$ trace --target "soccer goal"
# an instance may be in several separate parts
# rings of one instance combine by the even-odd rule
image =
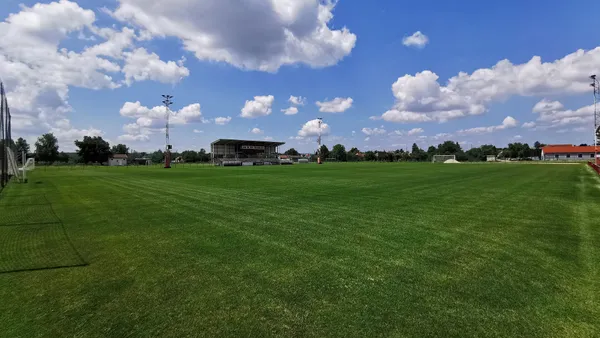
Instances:
[[[434,155],[432,159],[432,163],[443,163],[447,161],[448,160],[456,160],[456,156],[454,155]]]

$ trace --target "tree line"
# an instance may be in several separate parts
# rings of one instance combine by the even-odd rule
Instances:
[[[74,143],[78,150],[70,153],[59,151],[58,139],[51,133],[47,133],[40,136],[36,141],[34,151],[31,152],[30,146],[25,139],[19,138],[11,145],[16,151],[19,161],[23,152],[29,156],[35,158],[36,162],[47,163],[90,164],[96,163],[101,164],[107,163],[111,156],[117,154],[127,154],[128,162],[133,163],[135,159],[144,158],[150,159],[154,163],[161,163],[164,159],[164,152],[160,149],[149,153],[132,150],[124,144],[120,143],[111,147],[109,143],[100,136],[84,136],[82,140],[76,140]],[[210,153],[207,153],[203,148],[198,151],[192,150],[188,150],[181,152],[172,152],[171,159],[181,158],[184,162],[206,162],[210,161]]]
[[[455,155],[458,161],[486,161],[488,155],[496,156],[500,159],[507,159],[528,160],[541,157],[542,148],[546,145],[536,141],[532,148],[526,143],[509,143],[507,147],[501,148],[488,144],[472,148],[465,151],[458,142],[452,141],[446,141],[435,146],[431,145],[425,150],[421,148],[414,142],[410,150],[399,149],[392,151],[386,151],[372,150],[361,152],[358,148],[354,147],[347,151],[344,145],[336,143],[330,151],[326,145],[322,145],[319,150],[312,157],[320,156],[324,160],[344,162],[367,161],[398,162],[396,161],[412,161],[417,162],[432,161],[434,155]],[[293,147],[285,152],[286,155],[298,155],[299,153]]]
[[[487,155],[493,155],[501,159],[510,159],[527,160],[541,157],[541,149],[546,145],[537,141],[531,146],[526,143],[509,143],[507,147],[500,148],[490,144],[474,147],[465,151],[457,141],[446,141],[435,146],[431,145],[425,151],[414,142],[410,150],[399,149],[392,151],[385,151],[371,150],[362,152],[356,146],[347,151],[343,144],[335,144],[331,150],[323,144],[318,151],[310,156],[314,158],[320,156],[324,160],[344,162],[367,161],[381,161],[385,162],[408,161],[431,161],[434,155],[455,155],[458,161],[486,161]],[[85,136],[81,141],[77,139],[74,143],[78,150],[73,153],[66,153],[59,150],[58,140],[51,132],[42,135],[36,140],[34,153],[30,152],[30,146],[24,138],[18,138],[16,142],[10,141],[20,159],[22,152],[33,155],[37,162],[50,163],[82,163],[86,164],[95,163],[106,163],[113,154],[126,154],[130,163],[139,158],[148,158],[154,163],[161,163],[164,159],[164,152],[159,149],[150,153],[131,150],[124,144],[111,145],[100,136]],[[198,150],[187,150],[180,152],[172,152],[172,160],[180,159],[187,163],[194,162],[209,162],[211,158],[210,153],[203,149]],[[295,156],[300,155],[296,149],[290,148],[283,154]],[[588,144],[580,144],[584,146]]]

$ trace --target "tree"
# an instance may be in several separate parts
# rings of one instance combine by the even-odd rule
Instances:
[[[210,154],[208,153],[206,153],[205,149],[201,148],[197,155],[198,157],[198,161],[203,162],[208,162],[210,159]]]
[[[293,148],[291,148],[284,152],[285,155],[295,156],[298,156],[299,155],[298,151]]]
[[[20,154],[23,152],[25,152],[25,154],[28,154],[30,150],[30,147],[26,140],[20,137],[19,137],[16,142],[15,144],[18,154]]]
[[[583,143],[578,146],[588,146],[588,144],[584,143]]]
[[[347,159],[347,155],[345,147],[341,144],[336,144],[332,149],[331,155],[338,161],[346,161]]]
[[[546,145],[541,143],[537,141],[534,144],[533,156],[538,157],[540,160],[541,158],[541,156],[542,148],[546,146]]]
[[[39,137],[35,144],[36,149],[35,153],[38,160],[44,162],[53,162],[57,160],[59,154],[58,151],[59,148],[57,138],[51,133],[46,133]]]
[[[469,149],[466,153],[466,154],[468,161],[482,161],[486,160],[485,155],[484,155],[481,147],[476,147]]]
[[[356,154],[360,152],[358,148],[354,147],[350,149],[349,153],[351,153]]]
[[[436,147],[432,145],[431,147],[430,145],[427,151],[427,157],[428,161],[431,161],[433,157],[433,155],[437,154],[437,149]]]
[[[159,149],[151,154],[151,159],[153,163],[162,163],[164,156],[163,151]]]
[[[518,142],[515,143],[511,143],[508,145],[508,149],[505,151],[508,153],[508,157],[512,158],[525,159],[530,158],[534,153],[526,142],[525,144]]]
[[[365,153],[365,158],[364,156],[365,161],[374,161],[378,159],[373,151],[368,151],[366,152]]]
[[[112,153],[115,154],[127,154],[129,153],[129,149],[126,145],[122,144],[118,144],[114,146],[113,146],[111,150]]]
[[[186,150],[181,153],[181,155],[184,161],[189,163],[192,162],[196,162],[198,159],[198,154],[196,151],[190,150]]]
[[[351,162],[355,162],[359,160],[358,156],[354,153],[350,151],[349,150],[346,154],[346,161]]]
[[[84,136],[83,141],[76,140],[74,143],[79,149],[77,152],[79,156],[80,156],[84,163],[101,163],[108,162],[111,152],[110,146],[108,142],[104,140],[99,136]]]
[[[445,141],[444,143],[438,145],[438,154],[443,155],[455,155],[462,151],[462,149],[458,142],[449,141]]]
[[[426,152],[419,148],[417,144],[415,143],[414,142],[412,146],[411,159],[414,161],[423,161],[427,159],[428,155]]]
[[[326,145],[322,144],[319,150],[319,155],[322,161],[329,157],[329,150]]]
[[[70,160],[70,158],[68,154],[64,152],[60,152],[58,156],[57,161],[63,163],[68,163]]]

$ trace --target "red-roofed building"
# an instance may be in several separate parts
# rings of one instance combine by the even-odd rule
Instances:
[[[558,145],[550,145],[542,147],[542,151],[541,155],[543,160],[553,160],[576,161],[589,161],[594,159],[595,147],[593,146],[576,146],[568,144],[562,144]],[[600,145],[598,148],[600,149]]]

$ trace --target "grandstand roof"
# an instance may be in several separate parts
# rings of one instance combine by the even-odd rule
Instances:
[[[561,153],[559,154],[570,153],[594,153],[594,146],[582,146],[566,145],[563,144],[559,145],[549,145],[542,148],[542,151],[546,154]],[[600,146],[599,149],[600,151]]]
[[[217,144],[221,145],[232,144],[243,145],[241,144],[261,145],[280,146],[286,143],[284,142],[267,141],[253,140],[247,140],[227,139],[219,139],[211,143],[211,145],[215,145]]]

